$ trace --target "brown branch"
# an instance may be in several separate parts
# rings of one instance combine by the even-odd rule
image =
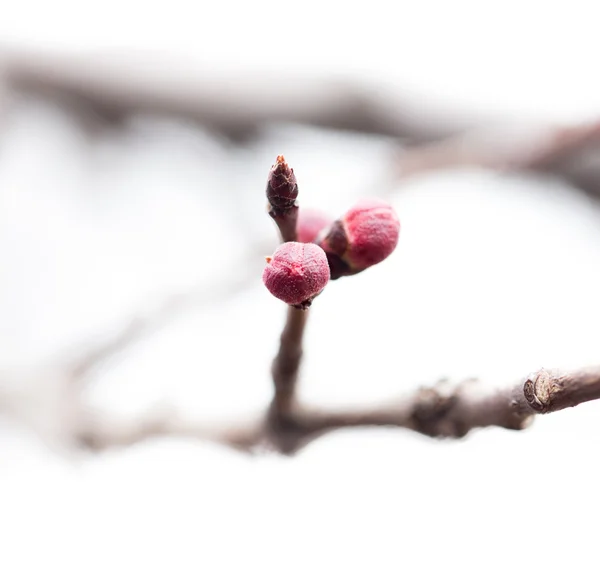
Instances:
[[[270,211],[269,213],[277,226],[280,233],[282,242],[288,242],[297,241],[297,230],[298,206],[296,205],[291,208],[281,213],[277,213]]]
[[[302,354],[302,342],[309,310],[288,306],[286,323],[280,339],[280,347],[272,365],[272,376],[274,388],[273,408],[279,412],[289,411],[295,399],[295,391]]]
[[[569,407],[573,407],[585,402],[600,399],[600,367],[592,367],[575,371],[547,371],[543,369],[528,378],[519,392],[514,398],[517,403],[516,409],[523,411],[529,409],[536,413],[542,414],[555,412]]]
[[[285,450],[286,432],[288,415],[294,406],[297,382],[303,351],[302,343],[308,315],[308,307],[288,306],[286,322],[280,338],[280,345],[276,356],[273,361],[271,370],[274,389],[274,395],[265,419],[264,430],[270,441],[276,444],[279,450]],[[283,155],[279,155],[270,170],[267,182],[266,196],[269,204],[268,213],[279,229],[281,240],[285,243],[297,241],[298,206],[296,202],[298,195],[298,184],[293,170],[284,159]]]
[[[251,453],[253,448],[260,443],[263,431],[262,424],[256,421],[230,428],[226,426],[212,425],[182,419],[171,409],[158,407],[145,414],[139,419],[134,421],[118,421],[113,417],[86,414],[86,419],[79,428],[77,434],[77,443],[90,450],[97,452],[116,447],[120,448],[132,446],[150,439],[171,437],[184,438],[189,438],[216,443],[242,452]]]
[[[400,151],[395,157],[397,173],[401,178],[429,171],[463,167],[474,167],[487,168],[507,172],[530,172],[554,175],[594,196],[600,196],[600,120],[568,127],[555,127],[517,132],[487,130],[474,131],[422,146]]]
[[[0,62],[0,74],[11,89],[40,94],[63,103],[81,118],[86,126],[100,118],[117,125],[136,113],[165,115],[197,122],[234,140],[246,140],[265,124],[284,121],[377,134],[400,139],[410,147],[395,158],[395,169],[404,177],[425,171],[466,166],[483,167],[506,171],[528,171],[554,175],[594,196],[600,196],[600,122],[567,127],[523,128],[511,131],[492,127],[489,119],[474,119],[424,108],[421,100],[403,99],[401,93],[382,93],[375,84],[370,87],[327,81],[316,75],[312,77],[290,75],[284,78],[278,69],[278,81],[268,76],[236,77],[236,89],[230,89],[231,77],[213,74],[208,68],[194,74],[173,72],[174,65],[165,68],[166,80],[159,81],[143,74],[146,66],[132,57],[84,57],[37,55],[5,52]]]
[[[455,385],[444,379],[431,387],[423,387],[415,392],[378,406],[343,410],[327,410],[303,406],[293,401],[284,401],[277,418],[273,417],[275,401],[267,415],[252,422],[208,433],[205,427],[179,421],[150,419],[151,423],[144,422],[136,432],[134,425],[125,435],[125,441],[116,433],[104,432],[103,447],[112,446],[107,437],[112,438],[112,444],[130,444],[155,436],[174,435],[213,440],[234,448],[252,452],[261,446],[285,454],[292,454],[327,433],[341,429],[359,427],[390,427],[405,428],[430,437],[462,438],[474,429],[493,426],[513,430],[522,430],[529,426],[536,414],[550,413],[600,398],[600,366],[573,371],[540,370],[519,381],[516,385],[497,389],[486,386],[479,380],[471,379]],[[90,446],[94,447],[94,441],[89,441]]]
[[[512,131],[492,127],[489,118],[474,118],[423,107],[423,101],[403,98],[401,93],[383,92],[376,84],[366,87],[350,83],[330,82],[318,76],[282,76],[279,68],[276,81],[269,75],[242,77],[236,75],[236,89],[230,89],[231,77],[216,74],[208,68],[194,73],[173,71],[176,65],[165,66],[164,74],[167,78],[160,81],[143,73],[149,65],[132,57],[89,56],[81,57],[5,52],[0,59],[0,74],[10,89],[40,94],[65,104],[87,124],[101,118],[115,125],[137,113],[165,115],[197,122],[235,140],[246,140],[265,124],[284,121],[377,134],[400,139],[410,147],[395,158],[395,169],[403,177],[425,171],[465,166],[473,166],[512,171],[528,171],[554,175],[594,196],[600,196],[600,121],[568,127],[524,128]]]
[[[22,91],[41,93],[48,97],[80,106],[87,106],[93,115],[103,117],[111,123],[119,123],[135,113],[159,114],[194,121],[236,140],[245,140],[266,123],[282,121],[370,133],[404,139],[412,143],[430,142],[466,130],[469,120],[464,116],[458,119],[449,118],[447,113],[425,108],[422,100],[402,99],[402,94],[384,96],[377,84],[368,88],[348,81],[342,82],[304,74],[299,75],[276,68],[272,73],[256,71],[246,77],[241,70],[229,76],[208,67],[191,72],[186,68],[177,71],[177,64],[164,64],[161,79],[156,78],[156,69],[160,61],[136,58],[126,54],[115,56],[50,56],[44,53],[7,52],[0,61],[0,72],[12,88]],[[145,73],[148,68],[153,68],[152,74]],[[231,89],[232,80],[237,87]]]
[[[461,438],[473,429],[493,426],[520,431],[530,424],[534,415],[554,412],[589,401],[600,399],[600,366],[576,371],[549,371],[542,369],[522,380],[515,386],[503,389],[486,388],[480,381],[471,378],[454,387],[445,379],[432,388],[422,388],[413,394],[379,407],[338,412],[325,412],[312,409],[300,408],[289,417],[295,422],[297,445],[289,445],[292,453],[324,433],[343,428],[373,426],[403,427],[428,436]]]
[[[272,365],[272,378],[274,386],[274,396],[265,419],[264,428],[267,442],[272,444],[275,449],[282,452],[287,452],[297,440],[296,435],[296,426],[292,414],[295,408],[296,401],[296,392],[299,370],[303,352],[302,343],[309,310],[288,306],[286,323],[280,339],[280,347]]]

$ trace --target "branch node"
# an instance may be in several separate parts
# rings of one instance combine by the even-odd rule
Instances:
[[[538,413],[543,414],[552,411],[552,403],[553,393],[558,390],[560,386],[556,378],[553,379],[549,372],[542,368],[536,373],[532,375],[534,379],[528,378],[525,382],[523,388],[523,393],[531,409]]]

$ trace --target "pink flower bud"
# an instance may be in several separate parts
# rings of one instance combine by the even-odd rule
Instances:
[[[331,278],[335,279],[345,275],[355,274],[382,261],[390,255],[398,243],[400,224],[398,218],[392,207],[386,202],[374,199],[361,201],[350,209],[341,219],[334,222],[328,232],[320,237],[318,244],[326,251],[331,270]]]
[[[272,257],[267,257],[267,264],[263,272],[263,281],[268,290],[276,297],[289,305],[302,308],[310,306],[313,298],[320,293],[329,281],[330,273],[328,262],[324,251],[317,245],[310,243],[287,242],[278,247]]]
[[[317,237],[322,230],[331,224],[333,220],[326,214],[318,210],[302,208],[301,207],[298,214],[297,227],[297,238],[299,242],[305,243],[314,242]]]
[[[276,162],[271,168],[268,177],[266,192],[267,198],[273,210],[277,213],[283,213],[294,206],[298,195],[298,187],[296,178],[294,173],[285,160],[284,155],[278,155]]]
[[[348,239],[348,245],[344,257],[345,261],[354,269],[359,270],[372,266],[382,261],[390,255],[396,247],[398,242],[400,225],[399,220],[394,210],[388,203],[378,200],[363,200],[346,212],[342,220]]]

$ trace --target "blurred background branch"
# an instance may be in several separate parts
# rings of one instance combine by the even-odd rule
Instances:
[[[296,123],[384,136],[398,141],[403,147],[391,168],[404,177],[427,171],[464,167],[475,167],[553,175],[595,197],[600,196],[600,127],[596,121],[566,126],[541,125],[535,123],[501,122],[494,116],[473,118],[454,109],[440,100],[437,106],[417,100],[403,92],[378,89],[377,85],[357,84],[324,78],[317,75],[298,75],[282,69],[275,74],[260,72],[245,75],[242,70],[234,74],[208,67],[192,76],[167,69],[149,71],[143,59],[96,56],[54,56],[8,51],[0,59],[0,73],[10,91],[40,95],[63,105],[79,115],[84,122],[116,126],[137,114],[168,116],[199,124],[234,142],[249,142],[268,124],[281,122]]]
[[[192,76],[174,73],[167,68],[166,75],[148,71],[148,65],[132,57],[119,59],[103,56],[65,57],[50,57],[38,54],[6,53],[0,63],[5,79],[10,87],[22,91],[36,92],[48,97],[84,108],[111,123],[116,124],[135,113],[167,115],[197,123],[235,141],[249,140],[265,125],[272,122],[292,122],[394,137],[409,143],[422,143],[441,139],[464,130],[470,124],[458,123],[441,113],[428,115],[418,102],[403,98],[401,93],[391,97],[377,91],[376,87],[324,78],[317,74],[304,76],[281,69],[275,75],[259,72],[248,75],[241,70],[232,75],[210,66]]]

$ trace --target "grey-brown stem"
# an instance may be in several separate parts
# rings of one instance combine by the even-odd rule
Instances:
[[[279,230],[282,242],[290,242],[297,241],[297,230],[298,206],[296,205],[286,210],[281,211],[270,209],[269,214],[275,222]]]
[[[454,386],[446,379],[431,387],[424,387],[409,395],[373,408],[341,411],[326,411],[297,406],[294,412],[288,415],[295,425],[297,442],[294,446],[288,442],[289,452],[294,452],[326,432],[349,427],[377,426],[402,427],[433,437],[446,437],[461,438],[475,428],[494,426],[515,430],[525,429],[531,422],[534,415],[554,412],[589,401],[600,399],[600,366],[575,371],[541,370],[530,375],[511,388],[493,389],[486,386],[479,380],[471,379]]]
[[[462,438],[473,429],[494,426],[514,430],[522,430],[529,426],[536,414],[550,413],[600,398],[600,366],[572,371],[548,370],[542,369],[520,380],[516,385],[498,389],[487,386],[479,380],[470,379],[455,385],[444,379],[431,387],[426,387],[378,406],[343,410],[320,409],[301,405],[294,399],[293,389],[286,385],[291,380],[295,382],[301,352],[296,348],[296,355],[289,358],[286,371],[274,372],[274,378],[281,376],[279,391],[267,414],[253,422],[208,433],[206,428],[167,419],[159,426],[157,419],[145,420],[138,430],[127,429],[126,440],[118,440],[118,436],[105,431],[103,445],[128,444],[157,435],[180,435],[213,440],[234,448],[251,452],[262,446],[284,454],[293,454],[314,440],[329,432],[346,428],[371,426],[378,427],[401,427],[432,437]],[[295,321],[286,337],[286,343],[295,342],[294,332],[301,334],[304,324],[294,315]]]
[[[52,57],[45,53],[34,54],[7,52],[0,59],[0,75],[12,90],[38,93],[64,103],[88,125],[100,116],[109,123],[118,124],[131,115],[145,113],[181,117],[202,123],[234,139],[248,139],[262,124],[278,121],[294,122],[380,134],[400,139],[410,147],[400,157],[402,175],[428,170],[468,165],[510,170],[530,170],[556,175],[594,196],[600,196],[600,125],[597,121],[571,127],[553,127],[532,135],[530,131],[498,131],[489,125],[490,120],[475,119],[446,112],[446,118],[440,117],[440,111],[425,111],[421,100],[402,98],[401,93],[382,96],[376,88],[327,82],[317,77],[291,76],[272,85],[269,76],[254,76],[252,80],[238,81],[235,91],[230,90],[231,77],[211,73],[211,68],[196,74],[197,80],[184,74],[176,80],[157,82],[144,75],[143,69],[153,67],[125,57]],[[255,84],[271,84],[267,94]]]
[[[302,344],[309,309],[299,309],[288,305],[286,323],[281,335],[279,349],[272,365],[272,376],[274,387],[273,407],[278,412],[286,412],[290,410],[295,398],[295,390],[303,351]]]
[[[376,89],[347,84],[328,83],[316,77],[290,77],[269,88],[269,96],[253,85],[270,82],[265,76],[241,83],[234,93],[229,87],[230,76],[210,76],[210,68],[182,88],[178,80],[154,83],[139,70],[149,66],[105,57],[98,58],[50,57],[46,54],[22,54],[9,52],[0,57],[0,74],[11,89],[40,94],[63,103],[88,126],[103,118],[108,124],[118,124],[135,113],[149,113],[195,120],[233,139],[247,139],[263,124],[276,121],[296,122],[380,134],[400,139],[409,146],[396,160],[400,162],[401,175],[406,176],[420,171],[465,166],[474,166],[505,170],[541,172],[557,176],[596,197],[600,197],[600,125],[597,121],[571,127],[550,127],[543,131],[499,131],[490,126],[489,120],[471,119],[456,115],[441,119],[440,112],[424,111],[421,102],[395,95],[374,95]]]
[[[600,399],[600,367],[592,367],[575,371],[541,370],[527,378],[521,389],[517,390],[514,397],[516,404],[516,409],[543,414],[557,411],[596,399]]]
[[[279,349],[272,365],[272,377],[274,388],[274,395],[264,420],[264,437],[262,442],[281,452],[287,452],[298,441],[296,424],[292,415],[296,404],[296,390],[299,372],[303,351],[303,336],[309,312],[309,309],[301,309],[289,306],[287,312],[286,324],[281,335]]]
[[[467,133],[400,151],[396,156],[396,165],[400,178],[434,170],[465,167],[478,167],[510,172],[520,171],[549,174],[562,178],[573,185],[594,196],[600,197],[600,120],[569,127],[548,127],[537,131],[505,132],[492,130]]]
[[[88,114],[101,116],[113,123],[118,123],[136,113],[165,115],[197,121],[233,139],[246,139],[268,122],[279,121],[293,122],[393,136],[415,142],[424,142],[443,138],[468,128],[472,119],[465,116],[442,119],[439,110],[433,107],[428,111],[421,100],[403,99],[403,92],[385,97],[377,84],[368,86],[320,78],[318,74],[285,75],[283,69],[277,68],[276,75],[255,71],[250,75],[237,71],[229,75],[217,72],[210,65],[193,73],[176,71],[176,65],[163,66],[163,74],[171,80],[156,80],[157,60],[138,60],[131,56],[51,56],[46,53],[29,53],[7,52],[0,59],[0,72],[11,87],[21,90],[38,92],[73,106],[88,108]],[[150,75],[145,72],[149,68],[154,69]]]

